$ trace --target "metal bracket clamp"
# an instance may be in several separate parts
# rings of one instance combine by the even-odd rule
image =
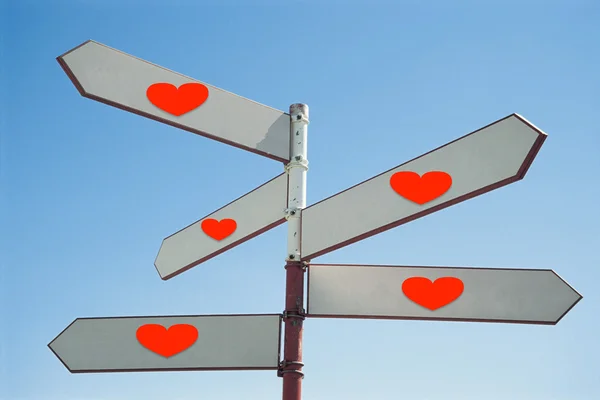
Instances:
[[[299,266],[302,270],[304,272],[307,270],[308,266],[308,262],[306,261],[299,261],[301,262],[292,261],[293,266]],[[284,267],[284,269],[286,269],[291,265],[288,263],[286,263]]]
[[[289,173],[289,170],[293,168],[302,168],[306,171],[308,171],[308,166],[309,162],[301,155],[297,155],[292,157],[292,159],[288,163],[284,165],[284,171]]]
[[[291,365],[297,366],[301,368],[304,367],[304,363],[303,363],[299,361],[284,361],[286,360],[279,362],[279,367],[277,371],[277,376],[282,378],[284,374],[289,373],[294,373],[300,375],[303,380],[304,378],[304,373],[301,371],[297,369],[284,369],[288,366],[292,366]]]
[[[306,318],[305,310],[303,308],[300,310],[287,310],[283,311],[282,315],[283,319],[292,319],[292,318],[296,319],[305,320]]]

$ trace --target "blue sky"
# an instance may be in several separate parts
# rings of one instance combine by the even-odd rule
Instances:
[[[192,372],[71,375],[45,345],[77,317],[93,316],[275,313],[283,310],[286,227],[279,227],[166,282],[160,279],[153,265],[161,240],[282,172],[280,163],[80,97],[54,58],[89,38],[285,112],[291,103],[304,102],[310,105],[308,199],[309,205],[516,111],[550,135],[524,180],[321,257],[320,263],[552,268],[585,297],[557,326],[318,319],[305,322],[304,399],[521,400],[591,400],[600,398],[600,374],[599,213],[595,205],[600,193],[600,133],[597,115],[600,108],[600,4],[593,0],[549,1],[430,2],[398,1],[396,5],[324,1],[293,4],[216,2],[52,1],[4,1],[0,10],[2,42],[0,153],[1,202],[1,400],[101,400],[276,399],[281,397],[281,381],[274,372]]]

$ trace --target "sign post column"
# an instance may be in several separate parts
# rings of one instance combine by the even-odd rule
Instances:
[[[308,106],[304,104],[292,104],[290,108],[291,128],[290,149],[291,161],[285,166],[289,177],[288,186],[288,206],[285,212],[288,225],[287,256],[286,261],[286,291],[285,310],[283,314],[284,327],[284,357],[279,370],[279,374],[283,379],[283,400],[301,400],[301,385],[303,377],[302,368],[302,342],[303,322],[305,315],[303,294],[304,290],[304,274],[307,266],[302,262],[300,250],[301,210],[306,206],[306,174],[308,169],[307,150],[307,130],[309,114]]]

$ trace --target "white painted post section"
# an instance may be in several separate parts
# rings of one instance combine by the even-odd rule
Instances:
[[[286,218],[288,222],[288,241],[287,246],[288,250],[287,261],[300,261],[301,257],[300,250],[301,210],[305,208],[306,204],[306,175],[308,170],[307,149],[307,130],[309,113],[308,106],[304,104],[294,104],[290,106],[291,126],[290,151],[291,161],[285,166],[289,177],[288,186],[288,207],[286,211]]]

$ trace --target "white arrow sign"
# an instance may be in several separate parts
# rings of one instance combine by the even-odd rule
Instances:
[[[213,370],[273,370],[278,368],[280,352],[281,314],[265,315],[225,315],[146,317],[82,318],[78,318],[48,345],[71,373]]]
[[[169,279],[203,262],[240,244],[285,222],[284,211],[287,205],[288,187],[288,175],[284,173],[191,225],[168,237],[164,240],[155,261],[155,266],[163,280]]]
[[[302,210],[301,251],[303,261],[311,259],[442,209],[522,179],[545,139],[547,135],[517,114],[513,114],[505,118],[368,180]],[[432,171],[436,172],[419,180],[418,176]],[[411,171],[414,175],[396,173]]]
[[[56,58],[82,96],[203,136],[225,143],[283,162],[290,161],[290,117],[287,113],[274,109],[166,69],[93,41],[88,41]]]
[[[518,323],[555,325],[583,297],[551,270],[430,267],[343,265],[309,265],[308,272],[307,308],[309,317],[368,318],[393,319]]]

